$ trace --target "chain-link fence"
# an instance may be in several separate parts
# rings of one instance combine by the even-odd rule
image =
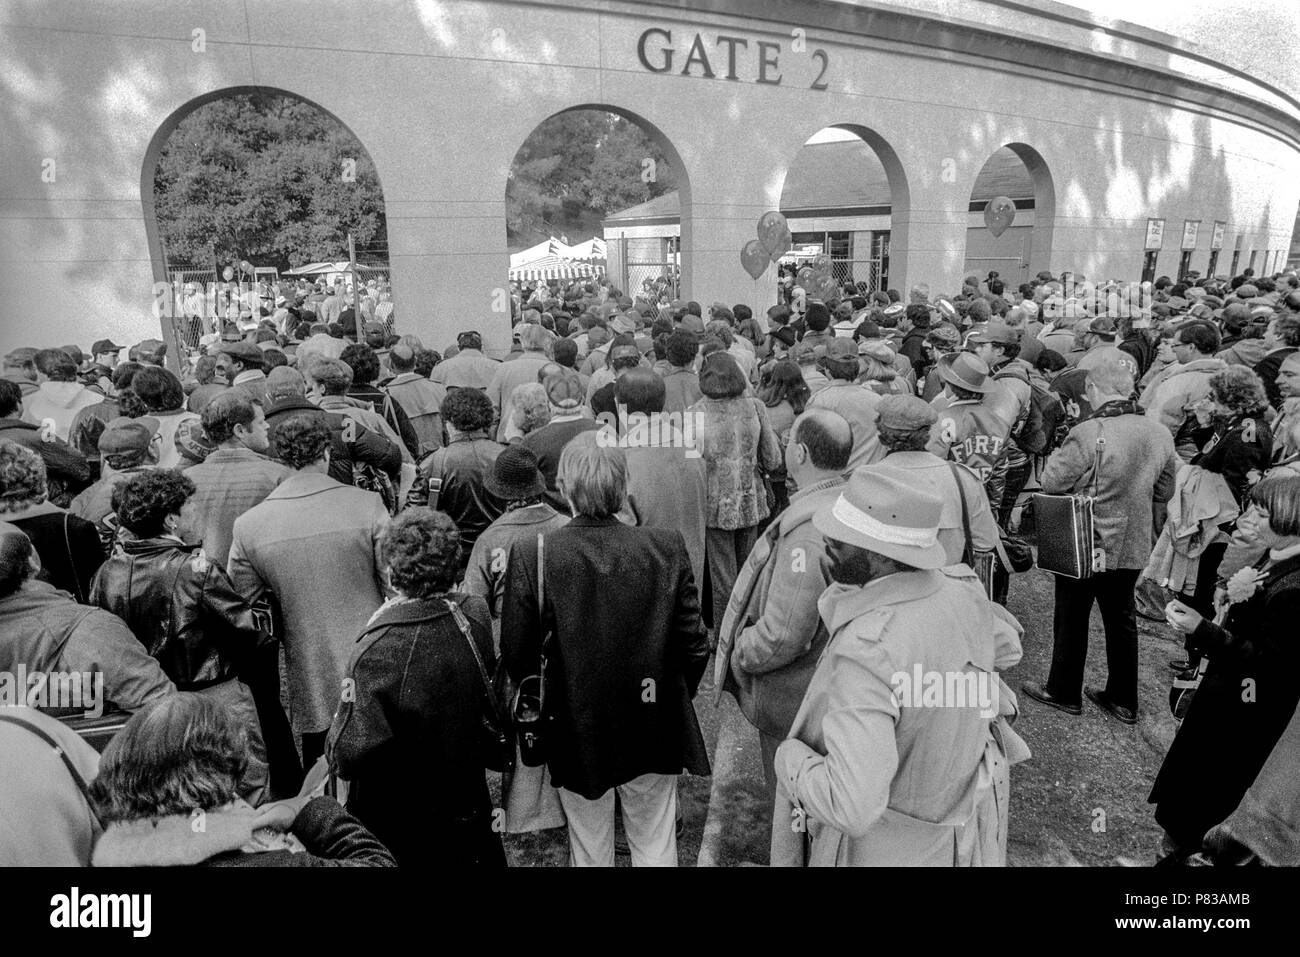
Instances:
[[[662,288],[666,288],[669,298],[676,299],[680,294],[680,270],[675,262],[625,262],[622,279],[623,283],[622,290],[629,296],[639,295],[652,288],[656,293]]]
[[[832,259],[831,275],[839,285],[852,284],[867,292],[879,291],[882,285],[881,264],[880,259]]]

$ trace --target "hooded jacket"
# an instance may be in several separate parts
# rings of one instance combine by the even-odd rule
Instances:
[[[24,399],[24,420],[38,425],[47,419],[53,421],[56,434],[64,443],[68,441],[73,420],[77,412],[86,407],[103,401],[103,396],[85,388],[80,382],[63,382],[50,380],[40,384],[36,391]]]
[[[258,626],[251,607],[233,588],[223,568],[208,559],[199,545],[188,545],[175,538],[124,539],[97,573],[91,589],[91,602],[125,620],[180,691],[200,690],[236,678],[236,659],[272,641]]]

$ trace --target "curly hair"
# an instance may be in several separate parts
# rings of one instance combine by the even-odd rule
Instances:
[[[1210,379],[1209,388],[1213,398],[1235,415],[1256,413],[1265,407],[1267,400],[1263,384],[1258,375],[1249,367],[1233,365],[1217,373]]]
[[[414,507],[405,511],[390,523],[383,533],[380,544],[381,560],[388,571],[392,586],[409,598],[424,599],[449,591],[459,576],[461,541],[459,530],[452,519],[444,513],[424,507]]]
[[[143,400],[130,387],[120,391],[115,398],[120,415],[129,418],[138,418],[149,415],[150,410]]]
[[[350,367],[353,373],[353,382],[367,385],[377,380],[380,372],[380,364],[374,351],[368,344],[358,343],[347,346],[339,358]]]
[[[172,412],[183,408],[185,401],[185,394],[181,383],[175,375],[164,368],[153,366],[143,366],[133,378],[131,388],[140,397],[151,412]]]
[[[416,350],[415,357],[414,371],[423,378],[428,378],[434,369],[442,360],[441,354],[436,350],[421,348]]]
[[[11,441],[0,441],[0,514],[13,512],[32,505],[40,504],[45,501],[47,490],[46,468],[43,460],[37,452]]]
[[[277,425],[271,438],[271,445],[276,449],[278,460],[291,469],[300,470],[320,460],[331,445],[331,434],[327,426],[312,414],[300,414],[291,416]]]
[[[480,390],[472,388],[457,388],[449,391],[441,404],[442,420],[462,433],[488,430],[492,423],[494,411],[491,400]]]
[[[133,715],[104,751],[90,794],[103,825],[218,809],[235,799],[248,765],[247,732],[226,707],[212,698],[191,691],[167,695]]]
[[[525,383],[515,388],[511,396],[513,411],[513,423],[525,436],[549,423],[551,416],[550,402],[545,388],[539,383]]]
[[[118,522],[139,538],[153,538],[165,533],[164,519],[169,515],[179,513],[196,488],[193,482],[177,469],[149,469],[134,476],[115,489],[114,499]]]

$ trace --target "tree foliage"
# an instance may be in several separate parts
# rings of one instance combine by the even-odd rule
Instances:
[[[551,117],[536,128],[517,153],[510,173],[506,194],[508,229],[517,235],[533,240],[539,235],[571,231],[585,209],[603,216],[661,195],[676,188],[676,178],[664,151],[640,126],[621,116],[594,110],[576,110]]]
[[[383,199],[374,165],[354,135],[331,117],[302,100],[274,95],[229,96],[198,107],[181,121],[164,146],[154,178],[155,208],[169,266],[184,264],[198,266],[247,259],[258,265],[296,266],[315,261],[347,258],[347,234],[351,231],[359,248],[387,245]]]

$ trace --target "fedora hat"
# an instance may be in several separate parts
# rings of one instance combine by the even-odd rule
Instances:
[[[942,499],[927,490],[917,489],[910,473],[880,464],[858,468],[835,501],[821,507],[813,516],[814,527],[826,537],[868,550],[920,569],[939,569],[947,564],[946,550],[939,541],[938,534],[943,507]]]
[[[977,356],[967,352],[958,352],[941,357],[936,365],[941,379],[955,386],[972,392],[985,393],[989,390],[988,380],[989,372],[987,364]]]
[[[484,487],[493,495],[506,502],[524,500],[542,495],[546,489],[535,452],[521,445],[511,445],[502,450],[495,460],[491,473],[484,478]]]
[[[972,343],[987,343],[1007,345],[1018,344],[1021,339],[1021,333],[1019,329],[1013,328],[1001,319],[991,319],[983,330],[974,332],[970,336],[968,341]]]

